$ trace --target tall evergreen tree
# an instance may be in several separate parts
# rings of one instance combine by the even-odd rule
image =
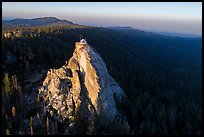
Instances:
[[[9,78],[8,73],[5,73],[3,81],[4,85],[4,90],[7,96],[11,95],[12,93],[11,87],[11,83]]]
[[[30,135],[33,135],[33,119],[31,115],[29,122],[30,130]]]

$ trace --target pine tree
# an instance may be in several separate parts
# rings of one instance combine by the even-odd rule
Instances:
[[[15,117],[16,117],[16,109],[14,105],[12,108],[12,116]]]
[[[6,135],[10,135],[10,133],[9,129],[6,129]]]
[[[37,107],[40,107],[40,96],[38,94],[37,101]]]
[[[33,135],[33,120],[31,115],[29,122],[30,130],[30,134]]]
[[[47,115],[46,122],[47,135],[50,135],[50,132],[49,119]]]
[[[69,135],[69,132],[67,128],[65,128],[64,135]]]
[[[12,86],[14,90],[17,90],[18,86],[17,88],[18,85],[17,83],[17,79],[16,75],[13,75],[11,78],[11,80]]]
[[[3,86],[2,87],[2,106],[5,106],[6,104],[6,96]]]
[[[23,96],[20,84],[18,84],[17,91],[18,91],[19,103],[20,104],[19,108],[23,109]]]
[[[29,61],[27,60],[25,60],[25,66],[26,72],[29,72],[29,68],[30,64],[29,66]]]
[[[39,113],[37,113],[37,117],[40,122],[41,117]]]
[[[13,92],[12,92],[10,80],[8,74],[9,73],[5,73],[3,81],[3,87],[4,97],[5,95],[4,100],[6,104],[5,105],[6,110],[8,107],[9,109],[10,103],[10,94],[11,96]]]
[[[8,73],[5,73],[3,81],[4,85],[3,84],[4,88],[3,88],[7,96],[11,95],[12,93],[11,89],[11,85],[8,75]]]
[[[88,135],[95,135],[96,133],[96,128],[95,121],[96,121],[94,117],[92,116],[91,116],[88,122],[86,133]]]
[[[33,59],[33,55],[31,47],[28,47],[27,49],[28,59],[31,60]]]
[[[54,122],[55,130],[56,136],[58,133],[58,125],[57,121]]]
[[[164,135],[168,135],[168,129],[166,125],[165,121],[163,121],[161,122],[162,128],[162,134]]]
[[[52,135],[56,135],[55,130],[55,125],[53,123],[52,128]]]
[[[80,40],[83,39],[83,35],[80,34]]]
[[[5,121],[6,123],[5,118],[5,113],[4,106],[2,106],[2,125],[1,123],[2,127],[2,131],[6,130],[5,129]]]
[[[8,127],[9,133],[10,135],[13,127],[12,126],[12,125],[11,121],[8,121]]]

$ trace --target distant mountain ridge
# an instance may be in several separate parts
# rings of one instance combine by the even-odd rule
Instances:
[[[7,21],[2,21],[3,25],[15,25],[19,26],[17,25],[25,26],[23,25],[28,26],[36,26],[51,25],[59,24],[66,25],[74,25],[74,23],[70,21],[65,20],[61,20],[57,18],[53,17],[41,17],[39,18],[27,19],[19,18]]]
[[[105,28],[117,30],[137,30],[133,28],[132,27],[124,26],[113,26],[111,27],[105,27]]]
[[[165,36],[176,37],[190,38],[197,38],[202,37],[202,35],[194,34],[189,34],[177,33],[169,32],[155,31],[145,30],[146,32],[150,32],[161,35]]]
[[[8,17],[2,17],[2,21],[8,21],[12,19]]]

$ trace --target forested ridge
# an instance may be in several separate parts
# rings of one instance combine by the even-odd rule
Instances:
[[[80,37],[85,38],[88,42],[101,56],[105,62],[109,72],[124,90],[129,98],[129,104],[123,106],[126,111],[132,131],[131,134],[141,135],[146,134],[201,134],[202,118],[202,73],[201,69],[202,45],[202,38],[189,38],[169,37],[141,31],[134,29],[124,29],[120,30],[108,28],[77,26],[52,26],[30,27],[18,27],[14,29],[5,29],[2,34],[2,49],[3,73],[2,77],[3,81],[3,87],[2,98],[3,102],[2,129],[2,133],[7,134],[13,134],[21,128],[27,127],[31,127],[33,121],[29,117],[37,114],[37,95],[36,98],[36,108],[27,112],[27,108],[21,106],[25,105],[22,96],[29,96],[32,92],[36,92],[34,87],[37,87],[42,81],[40,80],[30,86],[28,80],[32,74],[44,74],[43,72],[51,68],[57,68],[63,65],[72,55],[75,42],[79,41]],[[30,125],[23,125],[22,121],[20,126],[16,125],[24,118],[30,119]]]

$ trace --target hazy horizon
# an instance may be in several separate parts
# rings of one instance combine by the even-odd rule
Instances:
[[[28,19],[40,17],[55,17],[61,19],[65,19],[81,25],[102,26],[106,27],[111,26],[126,26],[143,30],[147,30],[156,31],[177,33],[198,35],[202,36],[202,2],[138,2],[76,2],[40,2],[2,2],[2,19],[28,18]]]

